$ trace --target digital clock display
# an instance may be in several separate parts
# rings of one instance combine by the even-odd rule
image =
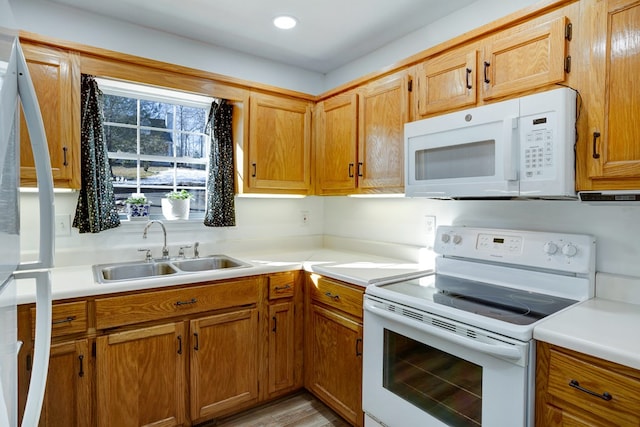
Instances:
[[[503,244],[505,240],[504,238],[500,238],[494,237],[493,239],[493,243],[496,243]]]

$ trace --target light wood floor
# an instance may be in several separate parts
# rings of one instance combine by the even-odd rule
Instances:
[[[330,409],[307,392],[302,392],[293,396],[266,406],[257,408],[241,414],[219,421],[214,425],[218,427],[342,427],[351,426]]]

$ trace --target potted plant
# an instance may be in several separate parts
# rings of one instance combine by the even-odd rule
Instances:
[[[148,200],[143,194],[132,194],[132,196],[126,199],[126,213],[129,220],[133,220],[148,219],[149,215],[150,202]]]
[[[184,189],[179,191],[172,191],[166,194],[164,198],[161,200],[163,216],[168,220],[181,219],[189,219],[190,201],[193,195]]]

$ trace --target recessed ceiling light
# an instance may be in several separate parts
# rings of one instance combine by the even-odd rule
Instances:
[[[277,16],[273,21],[274,25],[278,28],[283,29],[290,29],[294,28],[297,24],[297,20],[293,17],[291,16],[283,15],[281,16]]]

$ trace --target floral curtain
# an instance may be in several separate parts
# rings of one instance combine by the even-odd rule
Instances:
[[[214,227],[235,226],[235,200],[234,147],[232,135],[232,121],[233,105],[226,100],[220,99],[212,103],[207,124],[210,135],[211,145],[209,160],[209,171],[207,181],[207,198],[204,225]]]
[[[120,226],[120,221],[116,207],[106,143],[104,137],[102,102],[102,94],[93,76],[83,74],[81,84],[81,186],[73,226],[79,229],[80,233],[95,233]]]

